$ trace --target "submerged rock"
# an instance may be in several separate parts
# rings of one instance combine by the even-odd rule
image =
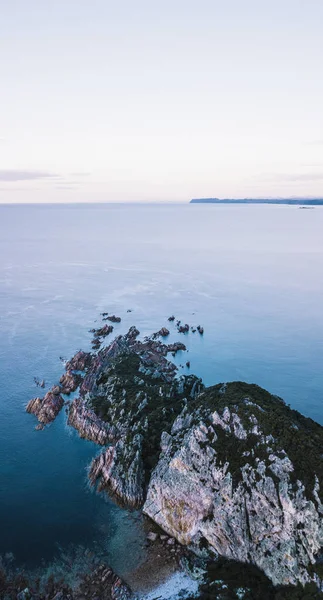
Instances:
[[[39,377],[34,377],[34,382],[36,386],[41,388],[45,388],[45,380],[43,379],[37,378]]]

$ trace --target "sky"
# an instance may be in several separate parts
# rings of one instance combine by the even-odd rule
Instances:
[[[0,202],[186,202],[195,197],[260,197],[323,196],[323,0],[67,0],[0,0]]]

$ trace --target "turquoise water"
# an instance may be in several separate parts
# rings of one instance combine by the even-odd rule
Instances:
[[[102,544],[112,565],[120,571],[125,569],[125,546],[135,565],[138,558],[138,540],[142,534],[138,514],[128,514],[89,490],[86,478],[86,468],[98,448],[81,439],[65,425],[65,413],[43,432],[34,431],[35,420],[24,412],[25,403],[38,392],[33,381],[33,376],[44,377],[49,386],[57,380],[63,370],[58,356],[70,357],[78,348],[89,349],[89,330],[101,311],[107,310],[122,316],[122,323],[114,329],[117,334],[135,323],[143,334],[151,333],[165,324],[170,313],[191,324],[203,324],[205,331],[203,338],[195,334],[186,337],[192,371],[202,376],[207,384],[238,379],[257,383],[280,395],[294,407],[323,424],[323,208],[307,211],[287,206],[110,205],[60,206],[1,206],[0,213],[0,553],[12,551],[19,561],[32,565],[51,559],[57,554],[57,546]]]

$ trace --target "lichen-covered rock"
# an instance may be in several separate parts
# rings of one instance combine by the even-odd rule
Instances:
[[[65,403],[62,397],[59,393],[55,393],[49,390],[43,398],[38,397],[33,399],[29,401],[26,408],[26,412],[34,414],[37,417],[39,422],[45,425],[53,421],[56,417]]]
[[[163,434],[161,442],[162,453],[150,480],[143,511],[169,534],[198,553],[213,557],[222,556],[236,561],[256,564],[276,584],[304,584],[310,580],[315,560],[323,545],[323,515],[322,494],[323,474],[323,428],[289,408],[281,400],[256,386],[239,383],[209,387],[177,417],[169,434]]]

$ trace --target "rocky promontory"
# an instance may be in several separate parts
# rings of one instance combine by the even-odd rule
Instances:
[[[180,375],[175,365],[167,356],[186,349],[182,343],[165,344],[158,338],[160,333],[140,340],[138,329],[132,326],[125,335],[119,335],[108,345],[93,353],[78,352],[66,365],[66,372],[61,379],[61,393],[66,393],[79,385],[79,394],[68,407],[68,423],[78,431],[81,437],[92,440],[102,448],[88,470],[91,484],[113,496],[122,505],[139,508],[170,536],[202,558],[208,561],[228,560],[259,568],[276,585],[315,585],[316,590],[323,587],[320,566],[323,544],[323,427],[288,407],[283,400],[255,385],[239,382],[220,384],[206,388],[198,377],[191,375]],[[64,399],[50,391],[43,399],[34,399],[27,407],[28,412],[34,412],[41,423],[49,423],[60,409]]]
[[[322,458],[323,428],[289,408],[281,400],[255,385],[236,382],[207,388],[192,403],[187,405],[173,423],[170,433],[163,432],[161,440],[161,455],[151,477],[143,510],[170,535],[202,556],[225,557],[231,560],[257,565],[274,583],[284,585],[309,582],[314,576],[312,570],[323,544],[323,462]]]
[[[204,388],[201,380],[193,375],[188,377],[177,377],[177,368],[166,358],[169,352],[179,351],[184,346],[173,344],[167,345],[149,337],[139,342],[137,329],[132,326],[126,335],[117,337],[111,344],[93,356],[91,364],[87,370],[80,389],[80,397],[73,401],[69,410],[68,423],[80,432],[81,436],[103,445],[110,444],[93,462],[90,469],[90,480],[93,484],[97,481],[100,490],[104,489],[111,493],[123,504],[134,507],[142,506],[151,471],[157,462],[160,449],[161,432],[168,429],[190,398],[194,398]]]

